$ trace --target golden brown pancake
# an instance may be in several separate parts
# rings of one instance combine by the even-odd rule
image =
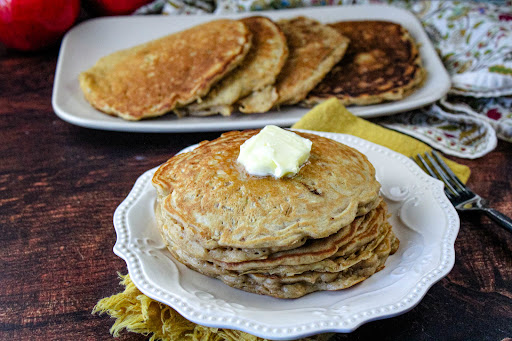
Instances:
[[[260,273],[277,274],[284,276],[295,274],[299,274],[309,270],[320,269],[326,270],[326,260],[342,257],[348,258],[363,248],[370,251],[377,247],[377,246],[389,231],[390,227],[386,222],[387,214],[386,206],[383,202],[379,207],[361,217],[356,218],[354,222],[342,228],[335,233],[325,238],[315,239],[308,239],[304,245],[295,249],[278,252],[270,255],[265,259],[241,262],[228,263],[213,261],[225,269],[246,273]],[[367,245],[373,243],[373,245]]]
[[[279,77],[276,85],[279,97],[277,104],[295,104],[304,98],[307,94],[331,69],[344,55],[349,43],[348,39],[331,28],[311,19],[303,17],[299,17],[287,20],[281,20],[277,23],[285,33],[288,43],[290,51],[290,55]]]
[[[333,140],[309,133],[297,132],[313,142],[309,159],[295,176],[288,178],[258,177],[250,175],[237,162],[240,145],[260,131],[252,130],[226,133],[216,140],[202,143],[193,151],[175,156],[159,167],[153,178],[153,183],[158,192],[158,201],[166,224],[178,224],[185,227],[185,238],[194,239],[207,249],[219,247],[254,248],[286,248],[304,243],[304,238],[325,238],[353,221],[356,216],[365,214],[375,207],[381,200],[379,196],[380,185],[375,178],[375,169],[363,154],[352,148]]]
[[[375,239],[385,224],[386,216],[386,205],[382,202],[377,208],[372,210],[365,215],[358,217],[351,223],[326,238],[316,239],[306,239],[300,243],[294,244],[289,249],[271,249],[249,248],[242,250],[231,248],[221,247],[210,249],[203,248],[197,240],[188,237],[181,225],[175,222],[169,224],[170,218],[162,214],[161,209],[157,206],[156,214],[162,235],[165,240],[171,240],[175,247],[185,249],[188,255],[197,259],[212,262],[226,269],[244,272],[256,272],[256,269],[275,269],[280,266],[292,266],[315,263],[332,256],[348,256],[364,245]]]
[[[296,18],[278,21],[279,26],[286,36],[289,50],[289,56],[278,77],[275,86],[276,90],[254,93],[241,101],[241,111],[246,113],[265,112],[269,110],[274,106],[282,104],[294,104],[304,99],[307,94],[331,69],[343,56],[350,41],[333,29],[314,20],[304,17],[296,17]]]
[[[255,91],[250,94],[246,97],[239,100],[237,104],[239,111],[247,114],[256,113],[261,113],[269,111],[278,99],[278,94],[275,85],[270,85],[260,90]]]
[[[267,87],[271,88],[275,81],[288,55],[288,49],[285,36],[276,24],[269,19],[259,16],[255,16],[242,19],[241,20],[250,30],[253,36],[252,42],[252,46],[241,65],[235,69],[214,86],[207,96],[179,110],[190,115],[199,116],[213,115],[219,113],[225,116],[229,116],[233,109],[233,104],[239,99],[248,95],[254,91],[261,91]]]
[[[90,69],[79,74],[80,85],[86,99],[98,110],[130,120],[139,120],[143,118],[160,116],[172,110],[177,106],[187,104],[205,95],[214,83],[242,62],[251,45],[251,33],[243,22],[225,19],[213,21],[131,48],[117,52],[102,58]]]
[[[398,24],[384,21],[351,21],[330,24],[331,27],[350,39],[350,44],[344,57],[308,95],[304,103],[308,105],[313,105],[335,96],[345,105],[355,104],[364,105],[403,99],[421,84],[425,76],[419,52],[414,41],[405,28]]]
[[[375,248],[363,254],[357,254],[355,260],[341,257],[329,259],[325,261],[330,263],[326,269],[315,269],[297,274],[283,275],[260,273],[240,273],[227,270],[214,263],[202,261],[188,256],[183,249],[168,247],[173,257],[190,268],[205,275],[219,279],[229,286],[241,289],[250,292],[282,298],[298,298],[314,291],[325,290],[333,291],[347,288],[361,282],[382,269],[389,255],[394,254],[398,248],[399,241],[389,227],[388,232]]]

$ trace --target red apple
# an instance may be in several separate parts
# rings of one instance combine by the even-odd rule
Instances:
[[[0,41],[4,43],[6,47],[26,51],[36,50],[50,45],[57,42],[63,35],[75,22],[80,12],[80,0],[0,0]]]
[[[120,15],[125,15],[132,14],[136,10],[142,6],[152,1],[153,0],[87,0],[86,3],[88,8],[91,9],[94,14],[101,15],[109,16]]]

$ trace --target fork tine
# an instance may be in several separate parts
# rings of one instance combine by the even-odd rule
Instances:
[[[433,177],[437,179],[442,181],[445,185],[444,191],[450,200],[454,198],[454,195],[458,195],[456,190],[446,181],[439,176],[430,166],[428,162],[423,158],[421,154],[417,154],[416,156],[427,172]],[[415,162],[417,161],[413,158],[412,158]],[[428,156],[427,152],[425,155]]]
[[[456,191],[451,192],[449,188],[448,189],[449,184],[448,184],[442,179],[439,176],[430,166],[428,162],[423,158],[421,154],[416,155],[418,159],[423,166],[426,171],[433,177],[439,180],[443,181],[443,183],[445,183],[444,191],[448,198],[450,200],[454,199],[454,192],[456,195]],[[412,161],[418,162],[413,158],[415,157],[410,157],[414,160]]]
[[[439,177],[451,191],[456,195],[460,195],[460,191],[457,190],[452,184],[448,176],[432,156],[430,153],[426,152],[425,155],[426,157],[429,161],[432,166],[435,170],[438,175],[438,179]]]
[[[442,167],[445,172],[450,178],[455,185],[462,191],[466,192],[467,193],[471,193],[471,192],[460,180],[453,172],[449,167],[442,159],[438,152],[437,152],[433,150],[432,154],[435,158],[436,159],[438,164]]]
[[[427,162],[422,156],[421,154],[417,154],[417,157],[423,166],[431,176],[440,180],[438,176],[432,169]],[[413,159],[415,162],[414,158]]]

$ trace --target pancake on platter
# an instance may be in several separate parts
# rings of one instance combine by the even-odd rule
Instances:
[[[383,21],[349,21],[330,24],[331,27],[350,39],[350,44],[344,57],[307,96],[303,104],[310,106],[317,104],[331,97],[336,97],[345,105],[366,105],[403,99],[420,86],[424,80],[426,75],[416,43],[406,29],[399,24]]]
[[[352,148],[333,140],[304,132],[295,133],[312,142],[309,158],[294,176],[280,178],[250,175],[237,161],[241,145],[260,131],[227,132],[216,140],[202,142],[195,150],[172,157],[155,172],[152,182],[157,191],[156,217],[159,230],[172,256],[195,271],[219,279],[228,285],[250,292],[282,298],[296,298],[317,290],[339,290],[360,282],[382,269],[387,258],[397,250],[399,243],[388,221],[387,205],[379,195],[380,185],[375,178],[375,169],[364,155]]]
[[[331,69],[335,64],[341,60],[350,41],[334,29],[306,17],[296,17],[296,18],[278,21],[278,25],[285,34],[288,45],[289,55],[277,79],[275,86],[277,92],[256,92],[243,99],[239,103],[241,107],[240,111],[247,113],[266,112],[274,106],[282,104],[294,104],[304,99],[310,90],[314,88]]]
[[[187,104],[207,94],[213,84],[241,63],[251,46],[252,34],[242,21],[224,19],[213,21],[124,50],[119,51],[102,58],[90,69],[81,73],[79,77],[80,85],[85,97],[95,108],[108,114],[119,116],[127,120],[139,120],[145,118],[159,116],[171,111],[178,106]]]
[[[285,36],[277,25],[269,19],[261,16],[244,18],[240,20],[247,26],[253,35],[252,46],[241,65],[232,71],[216,84],[206,96],[187,106],[176,110],[182,114],[187,114],[195,116],[206,116],[220,113],[225,116],[231,115],[235,102],[255,91],[272,91],[276,78],[288,57],[288,49]]]

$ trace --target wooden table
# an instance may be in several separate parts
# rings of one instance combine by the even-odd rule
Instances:
[[[114,321],[105,316],[92,315],[91,311],[98,299],[121,291],[116,272],[126,273],[126,264],[111,251],[116,238],[112,223],[113,212],[128,193],[137,177],[147,170],[163,162],[183,148],[202,140],[215,138],[221,133],[150,134],[98,131],[74,126],[59,119],[52,110],[51,97],[58,50],[54,48],[43,52],[25,54],[9,52],[0,57],[0,340],[110,340],[109,329]],[[340,340],[501,340],[512,335],[512,235],[480,214],[466,214],[461,217],[461,227],[456,244],[456,264],[449,275],[431,288],[419,305],[409,312],[397,317],[365,324],[351,334],[336,336]],[[477,192],[489,199],[492,206],[512,216],[512,149],[510,144],[500,141],[495,151],[477,160],[457,160],[470,166],[473,172],[469,184]],[[142,340],[147,338],[125,332],[121,340]]]

